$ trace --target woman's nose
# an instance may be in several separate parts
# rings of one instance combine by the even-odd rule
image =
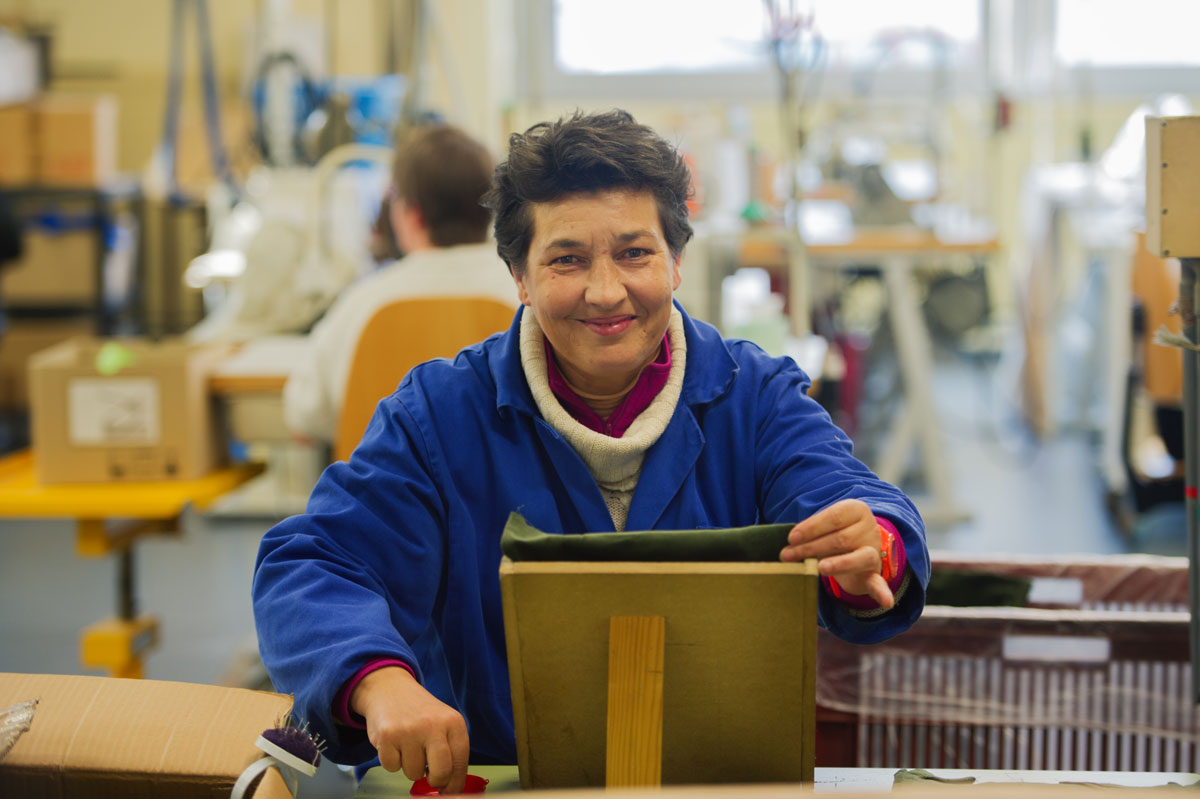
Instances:
[[[624,300],[626,291],[620,270],[613,260],[608,255],[596,259],[593,263],[588,275],[588,283],[585,290],[585,302],[600,307],[612,307],[618,305]]]

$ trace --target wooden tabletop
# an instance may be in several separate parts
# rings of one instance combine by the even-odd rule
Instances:
[[[928,229],[909,226],[883,228],[864,228],[856,230],[852,238],[841,242],[806,243],[803,250],[811,258],[826,258],[865,257],[889,255],[951,255],[955,254],[982,255],[994,254],[1000,250],[999,240],[993,238],[971,241],[955,241],[941,239]],[[782,244],[779,236],[745,236],[740,241],[741,261],[746,264],[780,261]]]
[[[912,227],[891,228],[866,228],[857,230],[853,238],[845,242],[813,244],[806,245],[806,251],[811,257],[855,255],[869,255],[906,253],[971,254],[988,254],[1000,250],[999,242],[994,238],[972,241],[953,241],[941,239],[928,229]]]
[[[254,339],[244,343],[228,358],[221,362],[207,380],[210,393],[223,396],[239,394],[277,394],[281,393],[294,364],[307,355],[307,337],[300,335],[277,335]]]
[[[953,769],[929,769],[928,774],[939,779],[906,783],[917,790],[936,788],[938,795],[948,799],[959,796],[972,797],[978,794],[978,785],[989,783],[1022,783],[1021,796],[1041,796],[1036,785],[1055,796],[1070,795],[1077,792],[1094,797],[1099,786],[1120,786],[1122,797],[1161,796],[1161,786],[1195,786],[1200,779],[1200,775],[1184,772],[1125,772]],[[625,789],[623,799],[672,799],[676,797],[702,799],[783,799],[801,794],[837,792],[845,796],[871,796],[892,791],[899,768],[843,768],[817,767],[813,784],[771,785],[679,786],[650,790]],[[361,799],[407,797],[412,783],[400,773],[390,773],[379,767],[368,770],[355,795]],[[489,780],[484,795],[521,791],[516,766],[472,766],[468,772]],[[540,791],[536,794],[544,799],[601,797],[613,795],[601,788],[570,791]],[[957,785],[937,780],[965,780]],[[908,795],[919,795],[908,789]]]

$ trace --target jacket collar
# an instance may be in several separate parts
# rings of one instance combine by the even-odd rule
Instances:
[[[676,300],[675,305],[681,313],[687,345],[687,366],[679,401],[689,406],[701,405],[713,402],[731,389],[738,367],[719,332],[712,325],[692,319]],[[497,342],[489,361],[491,373],[497,389],[497,410],[508,407],[534,415],[538,413],[522,370],[519,342],[521,321],[527,309],[523,306],[518,310],[510,327]]]

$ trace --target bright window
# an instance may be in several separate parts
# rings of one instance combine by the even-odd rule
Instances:
[[[1056,11],[1055,55],[1058,63],[1068,67],[1175,67],[1200,65],[1200,50],[1195,42],[1200,25],[1200,4],[1194,0],[1137,0],[1136,4],[1125,0],[1058,0]]]
[[[767,29],[763,3],[758,0],[699,4],[677,0],[556,0],[554,10],[555,58],[558,68],[567,73],[586,74],[618,74],[660,72],[719,72],[760,70],[765,64],[764,37]]]
[[[876,72],[875,88],[892,83],[901,93],[921,90],[905,83],[902,75],[942,70],[960,83],[980,73],[983,0],[776,0],[576,0],[524,0],[533,11],[527,31],[530,46],[541,51],[530,61],[531,83],[552,96],[576,97],[615,92],[625,95],[773,95],[774,83],[763,79],[771,74],[772,5],[781,31],[801,31],[788,55],[797,62],[821,69],[826,90],[849,89],[851,75]]]

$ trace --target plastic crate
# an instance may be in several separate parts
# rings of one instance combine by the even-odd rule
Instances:
[[[822,631],[818,641],[817,708],[817,766],[1136,771],[1192,771],[1200,767],[1200,713],[1191,698],[1187,560],[1182,558],[1127,556],[1060,559],[969,559],[935,554],[934,569],[1030,578],[1029,598],[1023,607],[957,607],[930,605],[910,631],[873,647],[847,644]]]

